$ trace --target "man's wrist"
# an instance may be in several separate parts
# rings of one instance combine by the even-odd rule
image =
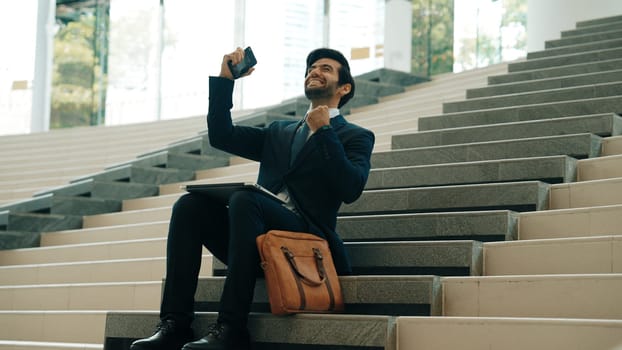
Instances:
[[[332,127],[329,123],[328,125],[324,125],[318,128],[316,132],[319,132],[327,130],[332,129]]]

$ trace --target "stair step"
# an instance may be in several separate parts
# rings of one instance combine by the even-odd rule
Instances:
[[[584,36],[578,36],[565,38],[559,40],[565,45],[560,45],[557,43],[553,44],[554,46],[547,46],[546,50],[531,52],[527,53],[527,59],[531,59],[556,56],[588,51],[594,51],[602,49],[608,49],[622,46],[622,41],[618,37],[604,36],[603,35],[602,40],[586,41],[585,40]],[[573,42],[569,40],[574,38],[581,39],[577,42]],[[617,30],[616,34],[622,33]],[[546,46],[548,42],[544,42]]]
[[[549,119],[553,118],[577,116],[583,116],[592,114],[611,113],[614,111],[622,110],[622,98],[619,96],[607,97],[548,103],[473,111],[467,112],[449,113],[441,115],[422,117],[418,118],[418,124],[419,130],[424,131],[446,128],[454,128],[458,127],[521,121]]]
[[[41,234],[41,246],[45,247],[61,245],[115,241],[160,238],[166,237],[168,231],[169,223],[167,219],[166,221],[158,221],[135,224],[129,224],[123,225],[88,228],[72,230],[50,232]]]
[[[608,41],[618,39],[622,36],[622,30],[617,29],[595,33],[589,33],[580,35],[576,35],[571,37],[549,40],[545,41],[545,49],[551,49],[558,48],[568,46],[573,46],[581,44],[591,43],[603,41]]]
[[[461,211],[475,209],[480,210],[515,210],[519,211],[544,209],[547,205],[548,185],[542,182],[534,181],[522,181],[524,182],[444,186],[439,187],[409,188],[381,190],[366,190],[356,202],[342,206],[339,213],[343,216],[378,214],[391,214],[440,211]],[[170,206],[165,207],[91,216],[84,217],[84,227],[89,228],[143,223],[168,220],[172,210]],[[505,193],[504,197],[500,198],[499,193]]]
[[[596,73],[601,72],[622,69],[622,59],[618,58],[594,62],[580,63],[570,65],[555,67],[536,69],[528,71],[515,72],[505,73],[507,74],[493,75],[488,77],[488,82],[490,85],[501,84],[506,84],[518,82],[525,82],[533,80],[537,80],[564,77],[570,77],[582,74]]]
[[[195,174],[192,170],[154,167],[143,167],[132,165],[127,165],[119,167],[105,170],[97,173],[91,174],[74,179],[72,182],[79,182],[91,179],[98,181],[128,181],[133,183],[137,183],[157,185],[168,183],[192,180]]]
[[[576,159],[561,155],[563,156],[558,156],[506,159],[488,161],[474,161],[458,163],[438,164],[372,169],[366,184],[366,189],[381,189],[409,187],[470,184],[512,181],[521,181],[538,180],[551,183],[567,182],[574,181],[575,175]],[[145,198],[140,201],[134,201],[126,210],[140,210],[168,206],[172,206],[181,194]],[[86,217],[86,225],[91,225],[90,218]]]
[[[601,137],[588,133],[578,134],[535,137],[481,142],[401,149],[384,152],[379,152],[372,154],[371,161],[373,168],[383,168],[407,166],[480,161],[487,160],[498,160],[512,158],[543,157],[548,156],[565,155],[576,158],[591,158],[600,155],[601,147]]]
[[[395,316],[350,315],[330,314],[326,315],[318,314],[307,314],[288,317],[282,317],[260,313],[251,313],[249,317],[249,329],[254,350],[283,349],[315,349],[320,350],[343,349],[361,350],[368,349],[394,349]],[[105,348],[109,350],[126,350],[134,339],[152,336],[154,327],[159,321],[157,313],[133,312],[110,312],[107,317]],[[196,336],[201,336],[205,334],[209,325],[216,321],[216,313],[202,313],[197,313],[193,326]]]
[[[158,186],[151,184],[138,183],[132,182],[110,181],[104,181],[89,179],[88,179],[51,189],[47,189],[36,194],[38,196],[53,194],[62,198],[72,198],[77,196],[95,199],[122,200],[130,198],[137,198],[154,195],[158,194]]]
[[[607,350],[618,349],[622,341],[622,321],[614,320],[600,320],[545,318],[503,318],[481,317],[398,317],[397,322],[397,348],[401,349],[470,350],[493,349],[516,350],[530,349],[535,350],[564,349],[578,349]]]
[[[115,213],[86,216],[83,219],[83,228],[90,228],[108,226],[114,226],[132,224],[153,222],[154,221],[161,221],[170,219],[172,208],[169,206],[163,207],[140,210]]]
[[[42,214],[34,213],[14,213],[6,211],[6,215],[8,219],[6,229],[10,231],[15,231],[19,232],[23,231],[28,232],[37,232],[76,229],[82,227],[83,222],[81,216],[71,215]]]
[[[0,311],[0,338],[4,341],[60,342],[86,343],[93,344],[103,344],[105,330],[106,316],[106,312],[102,311]]]
[[[398,149],[447,145],[490,141],[507,140],[519,138],[527,138],[585,133],[591,133],[602,137],[622,134],[622,117],[613,113],[600,114],[548,119],[523,121],[440,129],[427,131],[420,131],[415,133],[396,135],[392,136],[392,149]]]
[[[504,242],[493,242],[484,244],[484,264],[483,275],[488,276],[513,275],[574,274],[593,274],[622,273],[622,236],[601,236],[599,237],[550,239]]]
[[[548,184],[537,181],[526,181],[524,182],[466,185],[435,187],[364,191],[361,197],[355,202],[341,207],[340,214],[345,215],[377,214],[388,213],[450,211],[481,210],[506,210],[525,211],[542,210],[548,207]]]
[[[168,194],[162,194],[158,196],[148,197],[141,198],[124,201],[122,206],[124,211],[138,210],[155,208],[162,207],[172,206],[177,200],[177,199],[187,192],[184,190],[176,190],[178,191]],[[202,182],[196,182],[199,183],[204,183]]]
[[[527,212],[519,214],[518,238],[524,240],[554,238],[583,237],[609,235],[622,235],[622,227],[620,227],[620,217],[622,217],[622,205],[552,210],[536,212]]]
[[[459,275],[463,276],[474,275],[481,275],[481,243],[476,241],[438,241],[416,242],[409,241],[381,242],[346,242],[345,246],[349,256],[352,267],[352,273],[356,275]],[[213,276],[224,276],[226,272],[226,265],[222,262],[215,258],[213,264]]]
[[[613,178],[609,179],[595,180],[572,183],[551,185],[550,192],[550,209],[563,209],[613,205],[622,204],[622,178]]]
[[[619,301],[619,296],[622,291],[622,274],[575,274],[569,275],[521,276],[467,277],[446,277],[441,279],[443,294],[443,315],[454,317],[533,317],[558,318],[622,319],[622,305]]]
[[[613,155],[611,156],[606,156],[589,159],[584,159],[577,162],[577,181],[585,181],[607,179],[618,177],[622,177],[622,155]]]
[[[555,67],[565,66],[582,63],[602,61],[621,58],[622,54],[622,48],[613,48],[609,49],[599,50],[585,52],[575,53],[564,55],[526,60],[521,62],[517,62],[508,64],[508,72],[516,72]]]
[[[212,168],[225,166],[229,164],[229,158],[225,157],[208,155],[201,155],[186,153],[177,153],[166,150],[151,154],[145,155],[138,158],[109,166],[107,169],[113,169],[124,166],[153,167],[163,167],[175,169],[195,170]]]
[[[599,83],[590,85],[571,87],[532,92],[526,92],[507,95],[489,97],[473,98],[462,101],[443,103],[443,113],[454,113],[497,108],[512,107],[517,107],[523,105],[528,105],[584,99],[605,97],[622,95],[622,82],[616,80],[615,82]]]
[[[365,189],[372,189],[453,185],[537,180],[550,183],[569,182],[574,181],[576,177],[575,170],[577,160],[567,156],[522,158],[442,164],[434,165],[408,166],[371,170]]]
[[[145,310],[157,309],[160,305],[161,291],[161,280],[144,282],[68,284],[17,286],[0,286],[0,310],[40,311],[45,310]]]
[[[409,240],[470,239],[483,241],[506,240],[516,239],[517,233],[517,214],[509,211],[493,211],[432,213],[375,215],[337,217],[337,231],[342,239],[349,241],[359,241],[380,240],[384,241]],[[42,234],[42,245],[46,246],[142,239],[166,237],[169,221],[160,222],[101,227],[97,228],[48,233]],[[391,230],[386,229],[391,226]]]
[[[89,215],[95,213],[117,211],[121,209],[121,202],[117,200],[102,198],[94,198],[78,196],[67,196],[51,194],[46,194],[4,206],[0,210],[7,210],[14,214],[25,213],[37,213],[59,215],[72,215],[76,216],[83,215]],[[147,193],[142,196],[152,195],[156,193]]]
[[[603,140],[602,147],[602,156],[618,155],[622,154],[622,136],[613,136]]]
[[[562,77],[557,77],[510,83],[496,84],[485,87],[466,90],[466,99],[476,98],[498,96],[519,93],[538,91],[588,85],[593,84],[610,82],[614,82],[622,80],[622,69],[617,69],[601,72],[595,72]]]
[[[609,24],[618,23],[622,22],[622,15],[615,15],[617,16],[612,16],[601,18],[580,21],[576,23],[576,28],[579,29],[587,27],[604,25],[605,24]]]
[[[38,264],[0,266],[0,284],[4,286],[19,285],[59,284],[82,283],[142,282],[147,281],[161,281],[166,272],[166,261],[164,257],[151,258],[110,260]],[[212,255],[204,255],[202,261],[201,276],[211,276]]]
[[[384,241],[431,240],[440,240],[461,239],[485,241],[511,240],[517,238],[517,214],[510,211],[503,210],[499,211],[490,211],[404,214],[357,216],[339,217],[337,223],[337,231],[342,239],[346,241],[361,241],[380,240]]]
[[[588,26],[571,30],[566,30],[561,32],[561,38],[571,37],[573,36],[591,34],[595,33],[611,31],[616,30],[622,30],[622,21],[616,22],[597,25]]]
[[[104,349],[102,344],[89,344],[71,343],[49,342],[42,342],[20,341],[8,341],[0,340],[0,349],[13,350],[89,350],[91,349],[96,350],[96,349],[100,350]]]
[[[440,315],[440,285],[439,278],[435,276],[343,276],[339,278],[344,300],[346,314],[373,315]],[[220,299],[224,284],[225,277],[200,278],[195,299],[195,310],[217,312],[219,307]],[[257,279],[253,303],[250,311],[269,313],[270,309],[264,278]]]
[[[0,265],[21,265],[89,261],[113,260],[139,258],[145,258],[162,257],[166,255],[166,238],[158,238],[154,239],[149,239],[126,241],[80,244],[60,246],[21,249],[0,251]]]
[[[13,249],[28,247],[35,247],[39,246],[40,238],[40,233],[36,232],[12,231],[0,230],[0,250]]]

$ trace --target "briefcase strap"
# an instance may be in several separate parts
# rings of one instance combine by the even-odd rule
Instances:
[[[300,272],[296,264],[294,254],[286,247],[282,245],[281,249],[288,261],[295,278],[301,301],[300,310],[303,310],[306,306],[306,299],[304,289],[301,284],[301,282],[311,286],[315,286],[316,287],[325,284],[329,295],[330,302],[328,310],[333,310],[335,306],[335,298],[330,281],[327,277],[326,271],[323,264],[323,257],[321,251],[317,248],[312,248],[318,272],[320,277],[320,281],[315,281]]]

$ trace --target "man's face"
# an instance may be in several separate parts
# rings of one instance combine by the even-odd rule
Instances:
[[[311,100],[321,98],[332,98],[337,92],[339,77],[339,69],[341,68],[341,64],[335,60],[328,58],[322,58],[314,62],[309,68],[305,80],[305,96]]]

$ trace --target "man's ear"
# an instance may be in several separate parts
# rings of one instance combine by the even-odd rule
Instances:
[[[340,96],[344,96],[351,92],[351,85],[350,83],[346,83],[346,84],[341,85],[338,92]]]

